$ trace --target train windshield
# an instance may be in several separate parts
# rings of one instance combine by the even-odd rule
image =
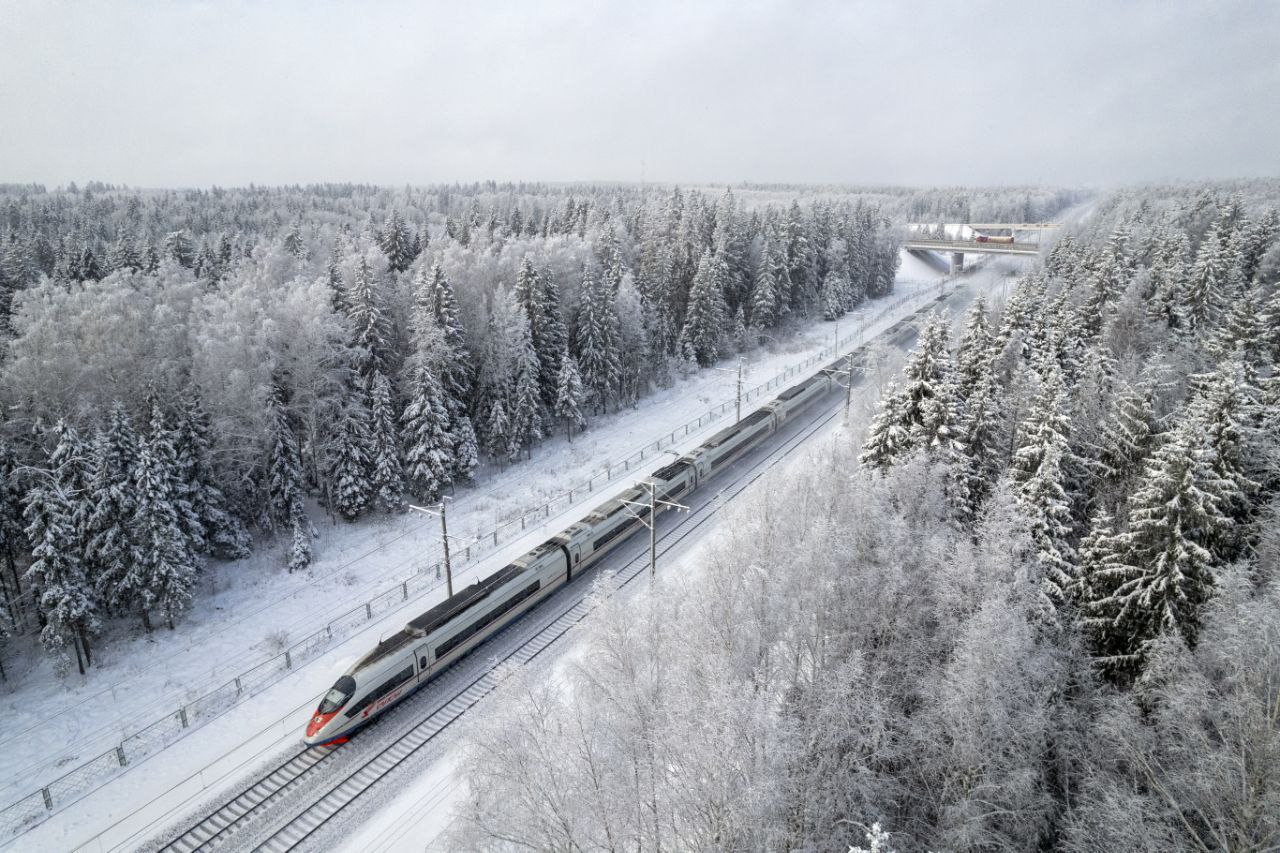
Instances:
[[[351,697],[355,690],[356,685],[352,676],[345,676],[340,677],[324,698],[318,709],[319,714],[331,714],[342,708]]]

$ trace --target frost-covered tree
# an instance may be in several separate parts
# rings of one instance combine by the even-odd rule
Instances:
[[[135,472],[136,501],[132,527],[132,538],[136,545],[139,562],[137,570],[140,577],[139,600],[144,627],[150,630],[150,610],[156,607],[170,628],[174,628],[176,619],[190,603],[198,565],[187,536],[182,529],[180,519],[189,508],[174,488],[177,457],[158,404],[153,406],[149,435],[141,442]]]
[[[1105,624],[1103,646],[1111,651],[1102,661],[1111,670],[1131,673],[1140,670],[1157,639],[1166,632],[1193,644],[1200,628],[1201,609],[1214,590],[1216,559],[1211,547],[1224,536],[1232,521],[1222,511],[1219,500],[1223,485],[1205,448],[1203,421],[1189,412],[1147,462],[1137,491],[1131,498],[1127,528],[1115,538],[1119,565],[1096,575],[1104,582],[1092,609]]]
[[[1127,385],[1120,388],[1114,396],[1101,432],[1094,465],[1104,482],[1118,486],[1125,484],[1140,471],[1143,462],[1152,449],[1155,426],[1153,393],[1149,387],[1133,388]]]
[[[326,449],[328,477],[331,487],[330,501],[339,514],[349,521],[354,520],[365,512],[375,496],[376,487],[370,476],[374,462],[372,442],[369,429],[370,413],[359,393],[353,391],[344,401],[329,445]]]
[[[87,520],[86,559],[92,568],[91,579],[97,599],[107,608],[117,613],[128,611],[133,603],[132,597],[136,590],[127,580],[140,558],[132,534],[132,521],[137,509],[133,476],[139,452],[138,438],[122,405],[118,403],[112,407],[106,428],[95,437],[93,474],[89,487],[93,507]]]
[[[526,322],[520,323],[520,332],[514,342],[517,349],[515,371],[515,384],[513,392],[508,441],[508,454],[513,461],[517,459],[522,449],[528,452],[532,445],[543,436],[543,410],[540,385],[541,365]]]
[[[993,355],[992,335],[989,325],[988,311],[985,298],[980,294],[975,300],[967,315],[965,325],[955,355],[955,387],[959,399],[968,400],[988,372]]]
[[[1032,560],[1039,570],[1039,592],[1038,611],[1041,617],[1052,623],[1057,623],[1061,612],[1068,606],[1077,578],[1074,550],[1072,546],[1072,513],[1066,490],[1063,486],[1062,448],[1050,444],[1045,450],[1039,465],[1029,479],[1020,485],[1017,492],[1017,503],[1026,523],[1033,551]]]
[[[685,323],[680,336],[680,345],[682,352],[702,366],[710,365],[718,359],[721,353],[721,340],[725,330],[726,313],[723,297],[719,263],[709,250],[702,253],[689,295],[689,301]]]
[[[584,267],[577,330],[577,357],[583,381],[596,412],[603,412],[616,391],[619,375],[619,355],[617,351],[618,331],[612,296],[589,266]]]
[[[420,361],[412,367],[409,401],[402,415],[402,441],[405,448],[405,473],[415,494],[426,503],[437,502],[444,489],[452,484],[453,465],[451,461],[453,442],[449,430],[449,417],[443,398],[443,391],[429,364]]]
[[[556,416],[564,420],[566,427],[566,435],[571,443],[574,427],[581,428],[586,422],[580,410],[584,399],[582,383],[575,359],[566,352],[562,355],[558,387],[554,410]]]
[[[870,427],[859,458],[863,465],[882,468],[887,468],[912,448],[910,429],[906,419],[907,399],[895,382],[890,382],[880,400],[879,409]]]
[[[379,246],[387,258],[390,270],[394,273],[401,273],[409,269],[417,254],[412,237],[398,210],[393,209],[380,235]]]
[[[354,359],[356,368],[366,377],[370,377],[376,372],[387,372],[391,363],[390,325],[386,315],[378,276],[368,254],[362,254],[356,261],[353,282],[346,296],[350,305],[349,316],[353,332]]]
[[[494,399],[490,406],[485,425],[485,433],[487,437],[487,448],[491,457],[498,460],[505,458],[508,454],[510,443],[511,422],[502,399]]]
[[[266,523],[273,529],[290,525],[302,500],[302,479],[301,462],[296,435],[289,415],[286,390],[280,382],[274,382],[267,397],[268,427],[265,481],[266,501]]]
[[[369,409],[369,445],[371,469],[370,485],[380,507],[386,512],[401,512],[405,510],[403,467],[401,461],[397,423],[389,381],[381,372],[375,372],[368,383]]]
[[[44,624],[40,634],[41,643],[54,658],[57,669],[64,674],[69,666],[68,645],[74,648],[81,675],[89,663],[88,633],[96,628],[97,621],[95,599],[80,555],[75,547],[68,547],[68,543],[75,543],[78,536],[70,502],[55,478],[42,473],[26,494],[24,516],[27,522],[25,535],[32,547],[32,561],[24,574],[32,589]]]
[[[199,531],[190,535],[197,551],[207,551],[219,559],[236,559],[248,556],[250,552],[250,538],[241,520],[230,512],[223,492],[216,484],[216,476],[211,463],[211,426],[209,418],[197,394],[189,394],[183,402],[178,415],[178,428],[175,436],[177,459],[178,485],[191,509],[191,515],[198,522]]]

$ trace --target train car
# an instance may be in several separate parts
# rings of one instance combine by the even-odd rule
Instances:
[[[303,741],[311,747],[340,743],[557,590],[584,569],[590,567],[644,525],[649,489],[637,485],[594,508],[587,516],[498,571],[450,597],[409,622],[341,674],[321,702],[306,729]],[[843,370],[848,359],[843,359],[782,392],[774,401],[719,432],[691,452],[652,474],[660,500],[674,501],[697,489],[707,478],[725,469],[792,417],[833,388],[832,367]]]
[[[1015,241],[1013,236],[992,236],[979,234],[974,237],[975,242],[986,243],[1011,244]]]
[[[342,674],[325,696],[307,726],[303,742],[311,747],[344,742],[347,738],[553,592],[568,579],[570,570],[564,548],[554,540],[549,540],[497,572],[471,585],[410,621],[403,629],[379,642],[377,646]]]

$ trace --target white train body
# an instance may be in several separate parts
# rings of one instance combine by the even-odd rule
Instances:
[[[644,504],[648,498],[648,488],[637,486],[602,504],[582,519],[494,574],[470,586],[410,621],[403,629],[385,640],[343,673],[321,703],[306,728],[304,742],[309,745],[337,744],[492,636],[619,545],[644,525],[622,501]],[[721,431],[694,450],[653,474],[659,500],[676,501],[737,460],[795,415],[835,387],[837,371],[845,370],[847,359],[842,359],[778,395],[772,402]],[[644,517],[649,510],[634,505],[630,508]]]

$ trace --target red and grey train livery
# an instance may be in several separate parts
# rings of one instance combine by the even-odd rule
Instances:
[[[644,525],[626,509],[625,501],[643,503],[648,489],[637,486],[598,506],[586,517],[491,575],[471,585],[408,622],[403,629],[382,641],[340,676],[322,700],[305,731],[304,743],[311,746],[338,744],[553,593],[558,588],[589,567]],[[652,475],[662,500],[674,501],[689,493],[771,435],[784,422],[829,392],[849,363],[843,357],[811,377],[781,392],[777,398]]]

